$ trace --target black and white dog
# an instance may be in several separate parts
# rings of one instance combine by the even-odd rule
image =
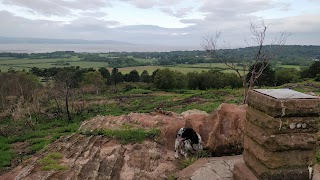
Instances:
[[[190,152],[194,154],[198,154],[202,149],[201,140],[201,136],[197,133],[191,128],[181,128],[178,132],[176,137],[175,144],[175,157],[178,158],[179,158],[179,153],[181,153],[185,158],[188,156],[188,152]]]

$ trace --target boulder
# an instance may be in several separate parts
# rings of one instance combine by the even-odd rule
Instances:
[[[209,115],[209,114],[204,111],[194,110],[190,110],[183,113],[181,114],[183,115],[186,122],[185,123],[185,127],[192,128],[198,133],[199,133],[202,138],[202,142],[207,142],[209,137],[209,133],[211,132],[213,126],[210,124],[208,119]]]
[[[212,113],[208,119],[208,123],[212,126],[211,131],[209,134],[209,137],[205,147],[209,150],[209,152],[213,155],[219,156],[225,154],[241,154],[243,149],[244,124],[246,117],[246,112],[247,106],[245,105],[238,106],[238,105],[227,104],[223,103],[219,108],[219,109]]]

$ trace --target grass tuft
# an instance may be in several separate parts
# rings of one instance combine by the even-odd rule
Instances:
[[[183,169],[194,163],[197,159],[196,157],[189,157],[181,161],[179,165],[180,165],[180,169]]]
[[[154,129],[147,130],[140,128],[130,128],[126,127],[122,129],[118,129],[98,130],[81,132],[81,134],[92,136],[90,135],[103,135],[107,137],[113,138],[121,140],[121,143],[124,144],[139,142],[141,142],[147,139],[154,139],[160,134],[160,130],[158,129],[152,128]]]
[[[59,164],[59,163],[63,156],[61,153],[59,153],[55,152],[57,153],[51,153],[46,156],[42,159],[41,158],[40,163],[42,166],[42,170],[47,171],[55,170],[57,171],[62,170],[66,170],[67,168],[66,166],[62,165]]]

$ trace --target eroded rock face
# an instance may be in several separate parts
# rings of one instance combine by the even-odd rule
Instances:
[[[119,179],[124,180],[147,179],[164,179],[172,173],[177,171],[177,166],[174,157],[174,152],[168,150],[155,142],[146,141],[141,143],[122,145],[116,140],[109,139],[101,136],[86,136],[78,134],[75,134],[68,137],[64,137],[53,143],[48,147],[48,151],[41,154],[40,153],[30,160],[28,164],[21,165],[16,168],[18,171],[13,170],[11,174],[9,173],[1,177],[0,179],[25,179],[23,180],[47,179],[110,179],[114,180]],[[62,154],[64,156],[58,164],[65,166],[67,170],[57,171],[53,170],[49,171],[45,171],[41,170],[41,164],[39,160],[51,152],[57,152]]]
[[[206,123],[212,126],[206,146],[213,155],[217,155],[219,156],[225,154],[238,154],[242,153],[243,147],[243,140],[244,124],[246,117],[246,105],[240,106],[229,104],[223,103],[217,111],[213,112]]]

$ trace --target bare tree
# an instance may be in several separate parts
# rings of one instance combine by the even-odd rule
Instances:
[[[254,56],[249,59],[249,61],[242,63],[242,68],[237,67],[237,64],[231,59],[224,56],[223,57],[218,55],[219,46],[218,41],[221,34],[221,30],[217,31],[214,35],[210,35],[203,37],[202,46],[206,51],[209,55],[211,57],[218,60],[222,60],[225,65],[232,70],[234,70],[237,75],[241,78],[244,90],[244,103],[247,104],[247,98],[248,90],[252,89],[255,83],[269,64],[281,50],[281,46],[283,46],[287,39],[290,34],[285,32],[281,32],[279,37],[276,37],[269,45],[265,45],[266,37],[267,26],[265,25],[264,21],[261,22],[261,26],[258,26],[250,20],[250,30],[252,35],[251,42],[254,44],[250,46],[256,46],[257,48]],[[253,68],[251,72],[250,77],[247,77],[248,69],[252,63]],[[228,53],[231,48],[224,48],[224,52]],[[245,40],[245,41],[249,47],[250,45],[249,41]]]

